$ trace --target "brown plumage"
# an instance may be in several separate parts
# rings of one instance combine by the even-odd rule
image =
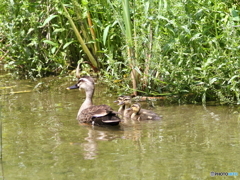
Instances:
[[[129,109],[131,106],[132,101],[131,100],[131,96],[119,96],[117,101],[114,102],[118,102],[119,107],[120,105],[118,112],[120,114],[124,117],[126,118],[130,118],[132,111],[133,110]]]
[[[160,116],[153,112],[149,110],[143,109],[141,109],[141,105],[137,103],[133,103],[135,104],[132,104],[131,108],[132,112],[131,117],[132,120],[136,120],[140,121],[145,120],[160,120],[161,118]]]
[[[117,103],[119,104],[116,104],[120,106],[118,110],[118,112],[121,116],[123,114],[125,107],[126,106],[122,103],[124,96],[123,95],[119,96],[117,100],[113,102]]]
[[[77,119],[80,121],[78,122],[86,123],[90,123],[94,125],[100,125],[98,126],[105,125],[118,125],[120,121],[120,119],[116,114],[109,106],[105,105],[100,105],[94,106],[95,105],[91,106],[90,107],[83,110],[82,111],[78,116]]]
[[[94,89],[95,89],[94,85],[94,81],[92,77],[88,76],[84,76],[79,79],[79,80],[77,84],[70,87],[67,89],[84,89],[86,94],[86,98],[82,104],[79,110],[77,117],[78,121],[82,123],[88,123],[94,125],[102,126],[103,125],[118,125],[121,120],[117,115],[117,113],[112,110],[112,108],[106,105],[93,105],[92,100],[92,98],[94,94]]]

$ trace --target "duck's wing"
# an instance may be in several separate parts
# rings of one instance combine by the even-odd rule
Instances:
[[[83,110],[79,116],[78,119],[80,122],[90,123],[96,125],[105,125],[103,124],[115,125],[119,124],[119,123],[121,120],[112,109],[112,108],[106,105],[100,105],[96,106],[92,106],[88,108]]]
[[[163,118],[154,112],[150,110],[145,109],[141,109],[140,112],[141,116],[141,120],[161,120],[159,119]]]

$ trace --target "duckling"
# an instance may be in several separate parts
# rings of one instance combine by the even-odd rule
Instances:
[[[124,96],[122,103],[124,104],[124,109],[123,116],[126,118],[130,118],[132,113],[132,110],[128,108],[130,108],[132,103],[132,99],[131,96]]]
[[[132,105],[130,109],[132,110],[131,119],[134,120],[142,121],[143,120],[159,120],[162,118],[155,113],[149,110],[143,109],[141,109],[141,105],[139,103],[135,103],[133,104]]]
[[[88,76],[84,76],[80,78],[79,79],[77,83],[77,84],[67,88],[68,89],[83,89],[85,90],[86,98],[82,104],[78,112],[77,117],[78,121],[82,123],[88,123],[94,125],[102,126],[103,125],[117,125],[120,123],[121,119],[118,117],[116,112],[114,112],[112,108],[106,105],[93,105],[92,100],[94,93],[95,88],[94,84],[94,80],[92,77]],[[76,76],[79,77],[78,72],[79,67],[78,65],[76,72]]]
[[[132,111],[130,107],[131,107],[131,96],[126,96],[122,95],[117,98],[119,99],[113,102],[119,103],[117,104],[120,106],[118,110],[118,113],[124,117],[126,118],[130,118]]]
[[[116,104],[120,106],[118,110],[118,112],[121,116],[123,114],[125,107],[126,106],[122,103],[124,96],[123,95],[119,96],[117,100],[113,102],[117,103],[119,104]]]

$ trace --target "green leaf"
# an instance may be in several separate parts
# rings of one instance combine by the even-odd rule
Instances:
[[[27,33],[28,34],[30,34],[33,30],[34,32],[34,28],[30,28]]]
[[[216,80],[217,82],[217,78],[213,77],[215,78],[210,79],[209,82],[210,85],[214,83]]]
[[[106,41],[108,34],[110,26],[109,24],[104,30],[103,36],[103,40],[104,46],[106,43]]]
[[[199,67],[194,67],[195,70],[199,70],[199,71],[203,69]]]
[[[63,49],[64,49],[74,42],[75,41],[69,41],[71,42],[67,42],[63,47]]]
[[[39,25],[40,28],[43,27],[53,19],[59,15],[50,15],[44,22],[40,27]]]
[[[141,75],[142,73],[140,69],[139,70],[139,66],[138,68],[137,66],[133,68]]]
[[[58,47],[58,44],[49,40],[43,40],[43,42],[49,44],[53,46]]]
[[[238,75],[234,75],[228,82],[228,84],[232,83],[232,82],[234,79],[240,77]]]
[[[56,29],[52,32],[54,33],[61,32],[65,31],[65,28],[59,28],[57,29]]]
[[[201,33],[198,33],[196,34],[189,40],[193,41],[197,39],[201,38],[202,33],[201,35]]]
[[[54,54],[56,51],[56,47],[54,47],[51,49],[51,53]]]

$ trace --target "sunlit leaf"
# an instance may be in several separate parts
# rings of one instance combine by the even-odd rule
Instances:
[[[43,40],[43,42],[53,46],[58,47],[58,44],[52,41],[48,40]]]
[[[34,28],[30,28],[27,33],[28,34],[30,34],[33,30],[34,32]]]
[[[67,42],[63,47],[63,49],[67,48],[68,46],[74,42],[75,41],[69,41],[71,42]]]
[[[191,41],[193,41],[200,38],[201,37],[201,33],[198,33],[194,35],[191,39]]]
[[[43,27],[53,19],[59,15],[53,15],[53,14],[49,16],[44,22],[40,27],[39,25],[40,28]]]
[[[59,29],[55,29],[53,32],[53,33],[62,32],[66,30],[65,28],[57,28]]]
[[[215,78],[210,79],[209,82],[210,85],[217,81],[217,78],[213,77]]]
[[[133,68],[141,75],[142,73],[140,69],[139,70],[139,66],[138,68],[137,66]]]
[[[239,79],[240,77],[240,75],[234,75],[228,82],[228,83],[232,83],[233,80],[238,77]]]
[[[52,47],[54,48],[51,48],[51,52],[53,55],[56,51],[56,47]]]

